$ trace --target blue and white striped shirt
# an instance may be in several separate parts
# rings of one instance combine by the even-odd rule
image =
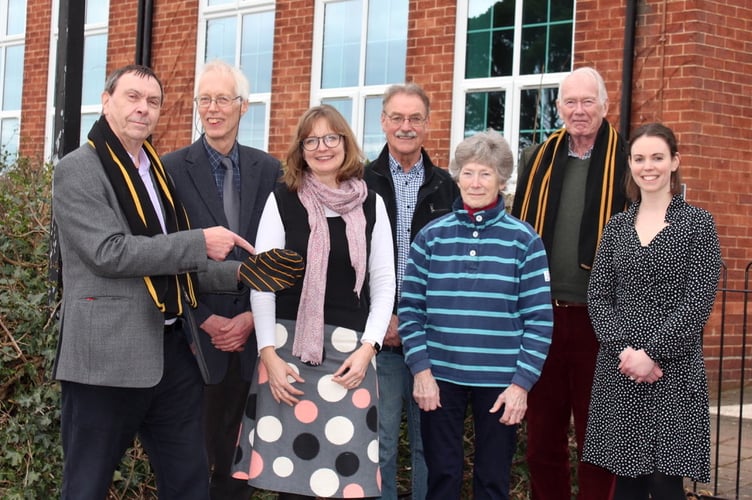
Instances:
[[[429,368],[436,379],[461,385],[491,387],[506,387],[513,383],[529,391],[539,377],[551,342],[553,321],[548,264],[542,241],[530,225],[507,214],[501,197],[496,207],[477,212],[471,217],[459,198],[455,203],[453,212],[432,222],[421,230],[413,242],[405,272],[399,309],[399,332],[405,348],[405,360],[413,375]]]

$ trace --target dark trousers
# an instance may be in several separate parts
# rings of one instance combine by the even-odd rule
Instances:
[[[428,489],[427,498],[433,500],[455,500],[467,497],[462,495],[463,470],[465,454],[463,438],[464,424],[468,403],[471,404],[475,434],[473,466],[473,492],[471,497],[476,500],[508,500],[511,464],[515,450],[517,426],[508,426],[498,422],[503,412],[489,413],[490,409],[503,389],[464,386],[438,381],[441,406],[437,410],[421,412],[421,428],[428,474]]]
[[[165,363],[163,377],[154,388],[125,388],[98,386],[62,381],[61,427],[64,456],[63,482],[61,496],[65,500],[101,500],[106,498],[114,473],[124,453],[137,434],[147,453],[156,477],[159,500],[206,500],[208,496],[208,469],[205,451],[201,416],[202,380],[194,359],[183,336],[182,330],[177,328],[164,337]]]
[[[204,415],[206,442],[209,465],[212,470],[210,482],[210,497],[214,500],[249,500],[254,490],[246,480],[234,479],[231,475],[231,468],[233,464],[241,420],[246,404],[250,383],[242,379],[240,372],[240,357],[238,353],[231,353],[225,378],[218,384],[206,385],[204,391]]]
[[[554,307],[554,329],[552,343],[541,376],[528,395],[527,426],[527,455],[533,500],[558,500],[571,498],[570,471],[568,436],[571,419],[573,415],[579,458],[583,449],[595,364],[599,345],[592,328],[586,307]],[[608,470],[580,461],[577,466],[579,492],[577,496],[578,500],[605,500],[610,499],[615,478]]]

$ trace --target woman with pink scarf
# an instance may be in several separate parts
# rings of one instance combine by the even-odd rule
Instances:
[[[304,256],[306,264],[304,279],[291,289],[275,293],[255,293],[251,296],[260,360],[250,393],[240,436],[235,477],[245,478],[256,488],[280,492],[279,499],[380,497],[375,357],[390,320],[395,292],[395,278],[392,234],[383,199],[367,189],[363,177],[363,155],[345,119],[332,106],[324,105],[310,108],[300,120],[286,160],[283,181],[267,201],[259,226],[255,249],[259,252],[272,248],[290,248]]]

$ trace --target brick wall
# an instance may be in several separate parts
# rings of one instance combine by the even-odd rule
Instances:
[[[303,112],[309,108],[310,100],[311,65],[313,37],[314,2],[301,2],[294,0],[277,0],[275,9],[274,57],[272,71],[272,94],[269,145],[269,153],[278,158],[284,159],[298,121]]]
[[[632,106],[631,128],[650,121],[664,122],[676,132],[682,157],[681,171],[686,184],[688,201],[711,211],[715,218],[722,247],[722,255],[728,268],[728,287],[741,288],[744,268],[752,259],[752,198],[749,194],[750,169],[747,157],[752,149],[752,119],[752,81],[748,78],[752,71],[752,43],[747,35],[752,26],[752,5],[741,6],[721,1],[666,0],[659,2],[638,1]],[[621,70],[621,29],[608,17],[623,25],[623,6],[609,10],[606,1],[582,2],[578,3],[578,21],[575,48],[576,66],[581,62],[594,65],[603,72],[610,89],[617,88]],[[741,380],[739,356],[741,352],[741,294],[731,293],[727,297],[724,344],[724,380]],[[705,331],[706,354],[711,378],[717,377],[721,324],[721,294]],[[613,107],[622,96],[612,95],[611,118],[619,111]],[[608,48],[609,38],[614,47]]]
[[[23,87],[22,94],[22,113],[19,150],[22,156],[36,159],[45,160],[44,144],[47,103],[47,84],[50,70],[49,65],[51,13],[51,2],[29,1],[27,5],[27,15],[26,38],[24,53]]]
[[[456,2],[452,0],[424,0],[410,2],[408,28],[408,40],[406,70],[406,80],[415,82],[423,87],[431,100],[430,126],[425,147],[434,163],[444,168],[448,167],[450,156],[450,143],[453,79],[455,49],[456,15]]]
[[[752,200],[749,187],[751,178],[749,154],[752,149],[751,119],[752,105],[752,43],[748,35],[752,27],[752,5],[748,2],[674,0],[663,2],[641,2],[638,18],[635,73],[633,126],[650,121],[663,121],[677,132],[682,160],[681,167],[689,201],[710,210],[715,218],[721,243],[723,258],[728,270],[726,287],[742,288],[744,267],[752,261]],[[742,377],[739,360],[741,341],[741,294],[731,292],[727,295],[724,340],[724,379],[740,381]],[[705,333],[706,353],[711,377],[717,373],[721,327],[721,294]]]

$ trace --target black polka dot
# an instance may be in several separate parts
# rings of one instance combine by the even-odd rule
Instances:
[[[320,446],[318,438],[311,434],[307,433],[299,434],[294,440],[293,445],[293,450],[296,456],[304,460],[312,460],[319,454]]]
[[[346,452],[337,456],[335,463],[336,470],[341,475],[347,477],[351,476],[357,472],[359,468],[359,460],[356,454],[350,452]]]
[[[366,415],[366,424],[370,430],[376,432],[378,429],[378,411],[376,406],[372,406],[368,411]]]

